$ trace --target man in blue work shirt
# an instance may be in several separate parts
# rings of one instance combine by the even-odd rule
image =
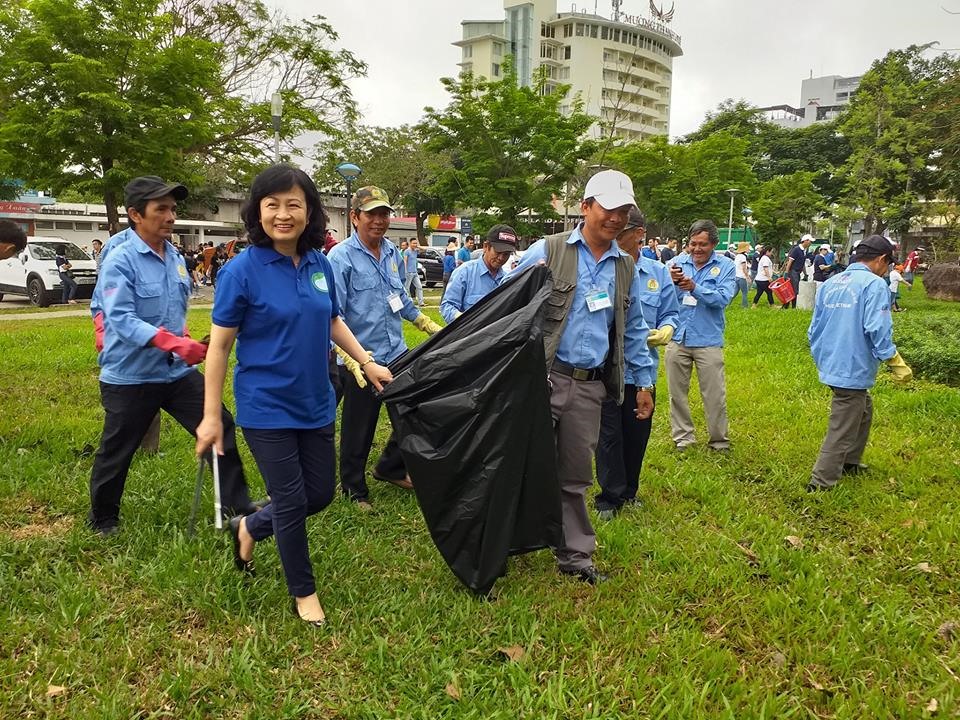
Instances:
[[[456,266],[459,266],[471,260],[471,254],[474,247],[474,241],[472,236],[468,236],[465,241],[463,246],[456,253]]]
[[[98,302],[102,302],[103,350],[99,353],[101,398],[105,413],[103,433],[91,472],[89,524],[101,535],[110,535],[118,529],[121,498],[131,460],[147,429],[162,408],[193,435],[203,416],[204,380],[193,366],[203,361],[207,346],[191,339],[186,332],[186,315],[191,286],[183,258],[169,241],[176,218],[177,203],[187,198],[187,188],[179,184],[168,184],[154,176],[137,177],[125,186],[125,203],[130,223],[123,239],[110,240],[97,284]],[[222,503],[227,516],[256,510],[251,503],[237,447],[233,417],[223,407],[224,453],[219,459]]]
[[[557,472],[560,489],[564,545],[554,549],[560,572],[594,585],[607,579],[592,563],[596,543],[586,506],[586,494],[593,482],[593,458],[598,439],[602,401],[608,396],[623,403],[625,373],[641,388],[635,393],[636,417],[641,421],[652,414],[653,361],[645,348],[648,334],[640,300],[640,282],[633,259],[619,250],[614,240],[626,226],[630,209],[636,207],[632,183],[624,173],[608,169],[593,175],[586,186],[580,208],[585,220],[571,233],[547,237],[534,244],[525,254],[515,271],[544,262],[554,275],[554,287],[546,308],[544,323],[544,345],[551,392],[551,407],[557,452]]]
[[[695,365],[706,418],[709,437],[708,447],[719,452],[729,452],[723,347],[725,326],[725,309],[732,299],[736,290],[734,262],[715,251],[719,238],[716,226],[711,220],[698,220],[691,226],[688,236],[688,251],[676,257],[670,264],[670,272],[680,304],[678,328],[666,350],[665,361],[670,397],[670,411],[672,438],[679,451],[696,443],[688,396],[692,370]]]
[[[417,306],[423,307],[424,302],[422,286],[418,272],[418,256],[419,242],[417,238],[412,238],[409,242],[408,248],[402,251],[405,276],[404,290],[412,299],[414,296],[413,290],[416,289]]]
[[[650,330],[646,344],[634,344],[649,354],[653,364],[651,385],[647,387],[640,386],[629,371],[625,375],[624,400],[620,407],[609,397],[603,401],[599,437],[596,453],[597,478],[602,492],[596,496],[595,502],[599,517],[604,520],[611,520],[625,504],[635,502],[641,470],[652,427],[652,414],[643,420],[636,417],[636,394],[638,390],[648,390],[655,405],[657,368],[659,361],[658,347],[668,345],[678,323],[678,302],[668,270],[663,264],[639,253],[645,234],[645,215],[637,208],[631,208],[626,227],[616,238],[619,249],[634,258],[640,281],[640,300],[645,321]],[[639,327],[627,327],[624,331],[631,337],[640,332]]]
[[[444,293],[440,308],[441,315],[448,324],[466,311],[498,286],[505,276],[502,267],[517,247],[517,233],[512,227],[502,224],[493,226],[488,232],[484,243],[482,256],[456,268]]]
[[[351,216],[354,232],[330,251],[328,258],[333,269],[342,317],[357,339],[381,365],[387,365],[408,350],[403,336],[402,319],[410,321],[419,329],[432,335],[442,328],[417,309],[404,289],[404,268],[400,252],[386,237],[393,209],[385,192],[377,186],[367,186],[356,191],[351,200]],[[342,492],[366,510],[371,509],[365,471],[382,403],[371,387],[358,384],[359,369],[355,361],[345,359],[340,369],[343,388],[343,405],[340,436],[340,476]],[[392,432],[372,474],[374,478],[408,489],[412,488],[395,436]]]
[[[875,235],[862,240],[854,249],[850,264],[844,272],[832,276],[820,287],[808,333],[811,352],[818,370],[820,381],[831,388],[833,394],[828,429],[807,487],[808,491],[828,490],[834,487],[843,475],[861,473],[869,468],[860,462],[868,439],[872,418],[872,402],[868,389],[874,385],[880,362],[885,362],[890,368],[896,382],[909,383],[913,373],[901,357],[892,339],[893,328],[890,312],[890,294],[883,277],[893,259],[893,248],[886,238]]]

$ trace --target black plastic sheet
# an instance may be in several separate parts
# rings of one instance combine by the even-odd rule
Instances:
[[[560,501],[542,334],[542,307],[553,287],[549,269],[538,265],[499,287],[445,329],[389,365],[395,380],[384,388],[383,394],[420,507],[435,545],[455,575],[474,592],[486,594],[505,569],[507,556],[562,544],[562,528]]]

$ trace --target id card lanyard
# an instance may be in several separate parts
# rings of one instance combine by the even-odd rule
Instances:
[[[612,300],[610,296],[608,288],[604,287],[600,284],[601,265],[603,258],[601,259],[601,263],[597,263],[582,244],[578,252],[585,252],[590,255],[587,263],[587,269],[591,276],[592,284],[590,288],[585,294],[585,298],[588,309],[591,313],[600,311],[612,307]]]
[[[388,305],[392,313],[398,313],[403,307],[403,300],[401,294],[397,292],[391,292],[387,297]],[[364,248],[365,252],[369,260],[375,267],[379,275],[387,287],[390,288],[389,276],[382,266],[382,262],[378,262],[366,248]],[[401,263],[404,260],[401,255]]]

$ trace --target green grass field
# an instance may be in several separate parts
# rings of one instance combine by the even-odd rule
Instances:
[[[874,469],[829,493],[809,495],[803,490],[827,422],[829,391],[819,384],[804,338],[810,313],[728,309],[727,380],[733,454],[724,458],[698,449],[679,457],[670,450],[664,378],[641,487],[641,505],[598,527],[598,563],[613,579],[596,589],[559,577],[547,551],[514,559],[491,601],[479,600],[461,588],[433,548],[412,494],[373,482],[374,514],[364,514],[342,499],[309,521],[310,543],[328,630],[314,632],[291,616],[276,548],[268,541],[257,548],[258,578],[245,582],[231,565],[229,539],[211,529],[209,492],[202,507],[206,523],[192,540],[185,536],[195,470],[192,439],[165,416],[159,456],[137,456],[126,484],[122,532],[104,542],[84,529],[88,476],[102,421],[90,322],[85,317],[0,323],[2,409],[0,426],[0,718],[895,718],[960,716],[960,390],[920,380],[904,390],[882,375],[874,391],[875,422],[865,459]],[[907,293],[897,327],[933,309],[960,320],[960,304],[926,302],[919,288]],[[193,336],[203,335],[210,306],[191,312]],[[262,483],[244,447],[253,493],[262,493]],[[411,344],[424,338],[410,327]]]

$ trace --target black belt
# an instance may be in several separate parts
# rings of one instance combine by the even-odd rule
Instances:
[[[558,360],[553,361],[552,370],[581,381],[592,381],[602,379],[603,371],[603,367],[591,369],[583,369],[574,367]]]

